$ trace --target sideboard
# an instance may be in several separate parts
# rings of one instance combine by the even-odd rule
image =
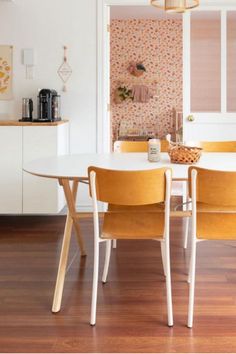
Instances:
[[[24,164],[36,159],[67,154],[69,153],[69,123],[65,120],[59,122],[47,123],[32,123],[9,120],[7,121],[0,121],[0,214],[55,214],[61,211],[65,204],[62,188],[58,185],[57,181],[48,179],[48,181],[42,180],[38,177],[30,175],[22,170]]]

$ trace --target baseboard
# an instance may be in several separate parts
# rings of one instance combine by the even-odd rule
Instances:
[[[93,211],[93,209],[91,205],[76,205],[76,210],[80,213],[92,213]]]
[[[92,213],[93,211],[93,207],[90,205],[83,205],[79,204],[77,205],[76,206],[76,210],[81,213]],[[107,208],[107,204],[105,203],[98,203],[98,211],[101,212],[105,212]]]

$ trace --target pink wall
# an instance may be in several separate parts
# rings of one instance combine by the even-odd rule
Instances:
[[[113,20],[111,24],[111,95],[112,109],[111,114],[113,139],[116,139],[117,130],[121,120],[125,119],[136,122],[137,126],[151,126],[157,129],[158,136],[162,137],[171,131],[172,108],[182,109],[182,20],[174,20],[166,19],[164,20]],[[137,82],[147,84],[155,96],[147,103],[133,103],[132,101],[115,104],[113,98],[114,92],[119,82],[123,83],[132,88],[133,78],[127,70],[130,61],[142,61],[148,71],[139,79],[135,78]],[[153,82],[157,78],[157,83]]]

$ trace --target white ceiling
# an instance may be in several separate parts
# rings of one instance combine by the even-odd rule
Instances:
[[[174,13],[172,14],[168,14],[164,11],[156,8],[152,6],[111,6],[111,19],[155,19],[181,19],[183,15]]]

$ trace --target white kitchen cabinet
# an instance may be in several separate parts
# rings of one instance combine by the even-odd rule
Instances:
[[[28,126],[23,128],[23,165],[35,159],[43,158],[62,155],[68,153],[68,124],[56,126]],[[58,184],[57,180],[43,178],[31,175],[23,171],[23,213],[27,214],[31,213],[35,214],[39,214],[43,213],[50,214],[58,213],[65,205],[62,188]]]
[[[0,214],[8,214],[12,213],[17,214],[22,212],[22,127],[20,126],[6,127],[8,126],[1,126],[0,129]]]
[[[30,124],[14,122],[7,126],[2,126],[3,122],[0,122],[0,143],[1,151],[0,160],[1,164],[0,185],[1,200],[0,201],[0,214],[55,214],[61,211],[65,204],[64,196],[62,189],[55,180],[37,177],[29,174],[23,171],[23,166],[32,160],[66,154],[69,152],[69,126],[68,122]]]

